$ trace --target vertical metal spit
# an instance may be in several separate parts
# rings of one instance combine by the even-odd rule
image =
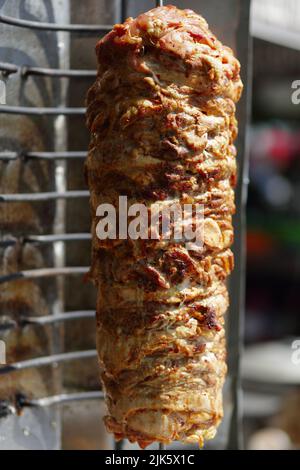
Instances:
[[[67,107],[65,99],[55,106],[40,107],[0,105],[0,113],[6,114],[35,116],[38,120],[43,115],[55,117],[56,138],[52,150],[36,151],[24,149],[0,151],[0,161],[10,162],[19,160],[26,161],[37,160],[55,162],[56,176],[56,185],[53,191],[11,194],[1,194],[0,202],[13,204],[22,201],[34,202],[57,201],[56,212],[57,221],[54,233],[44,234],[25,234],[22,239],[14,238],[0,240],[0,247],[12,246],[18,243],[27,244],[52,245],[56,254],[53,266],[21,271],[0,276],[0,284],[16,281],[22,279],[60,278],[58,289],[63,290],[62,279],[66,276],[81,275],[87,272],[88,266],[67,266],[62,262],[65,243],[90,239],[90,233],[65,233],[64,220],[64,205],[68,199],[88,198],[88,190],[67,190],[65,174],[66,164],[73,159],[84,159],[86,151],[67,151],[64,130],[67,126],[67,116],[83,115],[86,109]],[[229,362],[233,403],[231,412],[228,447],[241,448],[239,437],[241,433],[240,422],[240,407],[239,360],[241,344],[241,327],[242,323],[244,271],[243,240],[246,180],[247,176],[247,164],[245,142],[245,128],[247,120],[247,105],[249,98],[245,97],[241,109],[240,118],[243,123],[238,144],[241,160],[239,186],[237,190],[237,205],[239,209],[239,215],[236,221],[236,239],[235,252],[237,268],[233,276],[230,321],[231,332],[229,338],[230,353]],[[56,34],[68,49],[68,39],[70,33],[98,36],[111,29],[112,25],[85,25],[79,24],[44,22],[16,18],[5,15],[0,10],[0,22],[18,28],[27,28],[49,34]],[[94,77],[97,73],[93,70],[73,70],[69,68],[68,55],[61,53],[59,65],[55,68],[33,66],[23,63],[15,64],[0,62],[0,70],[7,80],[15,73],[21,81],[29,77],[48,77],[53,80],[63,77],[79,79],[83,77]],[[47,409],[53,405],[77,401],[103,399],[103,393],[94,391],[59,394],[37,398],[31,398],[24,396],[16,396],[14,402],[6,401],[0,402],[0,417],[15,414],[22,409]],[[30,325],[42,326],[49,325],[59,325],[94,316],[94,310],[84,310],[64,312],[62,300],[54,310],[54,314],[41,316],[25,316],[13,321],[7,317],[0,325],[0,331],[18,329]],[[0,376],[23,370],[97,356],[95,350],[66,352],[57,351],[53,354],[17,362],[0,368]],[[242,45],[238,47],[239,56],[245,69],[249,49],[244,39],[248,36],[248,17],[250,1],[229,0],[236,13],[243,3],[242,11],[247,17],[242,20],[238,39]],[[122,0],[117,3],[120,21],[154,5],[159,6],[163,5],[163,1],[140,1]],[[181,2],[172,1],[176,6],[199,9],[198,1]],[[114,443],[117,450],[122,448],[122,443]],[[205,15],[205,7],[210,11],[210,7],[205,5],[201,12]],[[165,449],[164,445],[159,445],[160,451]],[[66,98],[66,88],[61,94]],[[243,78],[245,84],[245,74]]]

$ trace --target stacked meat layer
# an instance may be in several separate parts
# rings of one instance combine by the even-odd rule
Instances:
[[[169,6],[155,9],[117,26],[98,43],[96,49],[99,65],[97,79],[88,94],[87,122],[92,135],[86,166],[86,172],[91,195],[93,245],[91,275],[98,287],[97,318],[97,343],[109,413],[105,424],[117,439],[126,438],[144,447],[155,440],[167,444],[173,440],[203,444],[204,439],[212,438],[222,417],[222,387],[226,372],[223,316],[228,306],[228,296],[225,281],[233,266],[233,256],[230,249],[233,239],[232,216],[234,209],[234,186],[236,178],[236,152],[233,143],[237,133],[235,107],[242,90],[238,63],[230,49],[222,45],[210,31],[204,19],[190,10],[182,10]],[[100,203],[112,203],[117,209],[120,195],[128,197],[128,205],[138,202],[150,208],[152,204],[169,205],[173,203],[204,204],[204,248],[187,250],[184,241],[142,240],[100,240],[96,234],[96,210]]]

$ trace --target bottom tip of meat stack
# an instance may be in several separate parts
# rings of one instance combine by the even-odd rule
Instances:
[[[206,428],[200,430],[192,427],[189,431],[180,431],[177,425],[177,429],[173,429],[173,434],[170,433],[170,424],[175,421],[168,418],[167,413],[165,414],[160,411],[161,420],[165,421],[165,426],[160,426],[160,435],[153,435],[153,430],[152,426],[153,422],[149,424],[149,428],[144,421],[143,426],[144,428],[143,432],[131,429],[127,425],[123,426],[119,424],[110,416],[103,418],[108,432],[114,434],[115,441],[119,442],[126,439],[131,443],[137,443],[142,450],[154,443],[165,445],[170,444],[175,441],[179,441],[185,444],[198,444],[199,448],[203,448],[205,441],[215,438],[216,433],[216,429],[222,418],[222,416],[216,416],[206,423]],[[149,432],[145,432],[146,428],[148,428]],[[173,426],[175,428],[174,423]]]

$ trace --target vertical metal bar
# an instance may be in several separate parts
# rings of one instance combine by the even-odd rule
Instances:
[[[54,118],[54,151],[59,152],[66,151],[67,139],[67,118],[63,115],[59,115]],[[57,41],[58,49],[57,56],[59,69],[69,69],[69,46],[70,40],[68,32],[61,31],[57,31]],[[66,207],[66,200],[62,199],[58,199],[55,203],[55,208],[53,230],[56,235],[65,233],[66,229],[65,223]],[[63,159],[57,159],[54,163],[54,177],[55,191],[64,193],[67,189],[66,180],[66,168],[67,162]],[[56,276],[56,282],[57,296],[53,303],[52,314],[55,316],[64,310],[64,285],[65,281],[63,276]],[[53,259],[55,268],[63,268],[65,265],[65,241],[57,241],[53,243]],[[63,352],[63,333],[64,325],[55,323],[52,327],[53,343],[53,353],[58,354]],[[57,23],[64,22],[69,23],[70,15],[70,8],[69,1],[64,2],[64,7],[63,16],[59,14],[61,6],[54,1],[55,12],[58,13],[55,19]],[[68,85],[67,80],[63,80],[61,84],[61,89],[59,99],[59,103],[54,103],[58,106],[66,106]],[[62,386],[62,368],[57,368],[55,372],[59,381]],[[57,408],[56,413],[62,413]]]
[[[67,141],[67,121],[66,116],[60,115],[54,119],[54,152],[62,152],[66,151]],[[58,54],[59,68],[64,69],[69,68],[69,44],[70,40],[68,32],[57,31]],[[66,179],[67,163],[65,159],[57,159],[55,162],[54,172],[55,176],[55,191],[64,193],[67,189]],[[58,235],[66,232],[65,218],[66,212],[66,199],[58,199],[55,205],[54,234]],[[58,295],[53,305],[53,314],[55,315],[64,310],[64,278],[58,275],[56,281]],[[65,266],[65,241],[55,241],[53,244],[54,265],[57,269]],[[55,344],[55,353],[60,353],[62,348],[61,333],[62,326],[54,326]],[[67,81],[62,81],[61,86],[60,101],[59,106],[65,106],[66,104],[68,85]],[[70,11],[69,3],[64,11],[69,23]]]
[[[235,237],[233,248],[235,256],[235,268],[230,279],[230,309],[228,317],[228,331],[230,332],[228,340],[228,359],[231,383],[230,382],[233,407],[231,415],[227,449],[243,449],[242,420],[242,396],[240,372],[240,365],[243,343],[245,303],[246,249],[245,245],[246,229],[246,210],[248,183],[249,147],[247,128],[250,116],[251,90],[251,61],[252,57],[251,40],[249,33],[250,11],[250,0],[240,1],[240,17],[236,40],[237,44],[237,54],[242,64],[241,74],[244,85],[244,92],[238,107],[239,111],[238,119],[241,123],[237,144],[238,164],[238,182],[235,194],[236,204],[236,215],[234,219]]]
[[[114,449],[118,451],[118,450],[122,450],[123,448],[123,440],[119,441],[115,441],[114,445]]]
[[[127,14],[127,1],[125,0],[120,0],[120,23],[121,23],[126,20]]]

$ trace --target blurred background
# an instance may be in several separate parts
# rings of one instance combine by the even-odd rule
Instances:
[[[252,111],[250,135],[250,151],[249,186],[247,210],[247,245],[245,351],[242,370],[244,381],[244,415],[246,448],[283,448],[300,447],[300,364],[295,352],[299,345],[296,341],[300,336],[300,170],[300,104],[293,103],[292,96],[300,76],[300,2],[291,0],[269,1],[252,1],[251,31],[253,38],[253,70]]]

